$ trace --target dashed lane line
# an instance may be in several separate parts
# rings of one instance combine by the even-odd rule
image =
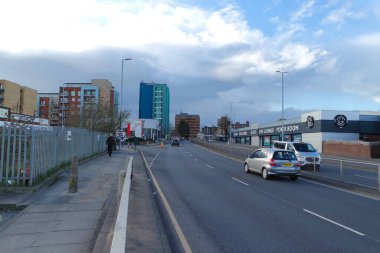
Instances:
[[[306,209],[303,209],[303,211],[304,211],[315,216],[331,223],[343,228],[352,232],[361,236],[365,236],[366,235],[353,229],[343,225],[334,221],[324,217],[320,215]]]
[[[247,186],[248,186],[250,185],[240,180],[233,177],[232,178],[232,179],[238,182]]]

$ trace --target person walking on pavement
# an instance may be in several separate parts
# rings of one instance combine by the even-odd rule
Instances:
[[[110,157],[111,157],[113,148],[116,143],[112,133],[110,133],[108,139],[107,137],[106,143],[108,146],[108,152]]]

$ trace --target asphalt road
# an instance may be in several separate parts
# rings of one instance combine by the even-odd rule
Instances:
[[[170,205],[193,252],[380,252],[380,201],[329,187],[303,179],[292,181],[287,178],[277,177],[267,181],[255,174],[244,174],[243,164],[208,151],[188,142],[182,142],[180,147],[167,146],[163,149],[157,148],[144,148],[143,151],[150,167]]]

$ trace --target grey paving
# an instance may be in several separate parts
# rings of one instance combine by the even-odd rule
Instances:
[[[79,166],[78,187],[78,193],[68,193],[68,174],[64,174],[53,184],[42,189],[37,193],[0,193],[0,204],[30,204],[26,208],[4,226],[0,228],[0,253],[11,252],[26,252],[30,253],[55,252],[88,252],[97,237],[99,224],[102,220],[106,202],[116,191],[118,173],[126,165],[125,160],[128,155],[136,155],[137,151],[124,150],[115,152],[111,157],[105,155]],[[110,208],[116,209],[116,205]],[[115,221],[110,220],[110,224]],[[110,233],[109,229],[105,233]]]

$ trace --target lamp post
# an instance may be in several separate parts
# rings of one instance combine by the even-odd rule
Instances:
[[[232,104],[235,102],[231,101],[229,102],[230,104],[230,114],[229,129],[229,136],[228,145],[231,145],[231,136],[232,134],[231,132],[232,128],[231,130],[232,122]]]
[[[283,126],[284,128],[283,124],[284,116],[284,74],[289,73],[286,71],[276,71],[277,73],[281,73],[282,79],[282,109],[281,126],[281,141],[285,140],[284,139],[284,131]]]
[[[121,76],[121,80],[120,97],[120,108],[119,119],[120,123],[119,126],[119,130],[122,130],[122,117],[123,99],[123,79],[124,65],[124,61],[128,61],[133,59],[131,58],[124,58],[120,61],[122,62]],[[121,149],[121,138],[119,138],[119,149]]]

